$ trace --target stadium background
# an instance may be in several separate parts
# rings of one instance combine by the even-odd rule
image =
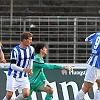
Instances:
[[[46,62],[51,63],[58,63],[63,64],[67,63],[76,64],[76,63],[80,64],[84,64],[90,55],[91,46],[92,45],[84,41],[86,36],[87,36],[94,32],[100,31],[100,4],[100,0],[0,0],[0,39],[2,42],[5,48],[4,47],[5,58],[7,59],[7,63],[9,63],[11,49],[16,45],[20,43],[20,34],[24,31],[29,31],[33,33],[33,41],[32,45],[34,46],[34,44],[38,42],[45,42],[48,48],[48,53],[45,58]],[[35,28],[31,28],[30,26],[31,24],[35,24]]]

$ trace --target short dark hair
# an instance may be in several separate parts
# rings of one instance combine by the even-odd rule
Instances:
[[[28,39],[29,37],[33,37],[33,34],[29,32],[23,32],[21,35],[21,41],[23,41],[23,39]]]
[[[38,43],[34,46],[35,50],[35,53],[39,54],[40,53],[40,49],[42,49],[47,46],[43,43]]]

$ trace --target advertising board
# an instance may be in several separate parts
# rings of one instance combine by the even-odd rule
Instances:
[[[75,100],[76,95],[80,89],[83,84],[84,80],[84,77],[86,73],[86,68],[84,67],[77,67],[71,72],[70,72],[66,70],[58,70],[60,69],[49,70],[45,69],[44,71],[47,78],[51,85],[54,89],[53,100]],[[6,85],[6,78],[7,68],[1,68],[0,71],[0,77],[1,75],[0,82],[0,91],[1,89],[0,96],[0,100],[3,100],[1,99],[5,96],[6,90],[5,91]],[[87,100],[93,100],[94,96],[94,94],[97,88],[97,84],[95,83],[92,89],[86,94],[84,99]],[[32,95],[32,100],[44,100],[46,93],[43,92],[41,93],[36,94],[34,91]],[[13,96],[14,97],[16,97],[15,93]]]

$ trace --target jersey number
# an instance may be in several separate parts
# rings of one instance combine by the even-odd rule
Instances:
[[[100,41],[100,36],[98,36],[95,42],[94,49],[97,49],[99,45]]]

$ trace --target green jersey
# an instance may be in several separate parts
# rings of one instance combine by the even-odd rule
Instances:
[[[39,88],[44,84],[44,80],[47,80],[45,75],[43,71],[43,69],[62,69],[62,66],[58,65],[51,64],[47,63],[45,63],[43,58],[41,58],[37,53],[34,57],[33,64],[33,69],[32,67],[33,72],[33,76],[29,76],[30,86],[30,96],[26,99],[29,100],[29,98],[30,98],[33,91],[38,92],[39,92]]]
[[[33,67],[32,71],[33,69],[33,76],[31,77],[29,77],[30,83],[34,83],[37,78],[40,77],[41,77],[42,82],[44,80],[46,80],[46,76],[44,74],[43,69],[62,69],[62,66],[58,65],[51,64],[47,63],[45,63],[43,58],[41,58],[38,54],[34,56]]]

